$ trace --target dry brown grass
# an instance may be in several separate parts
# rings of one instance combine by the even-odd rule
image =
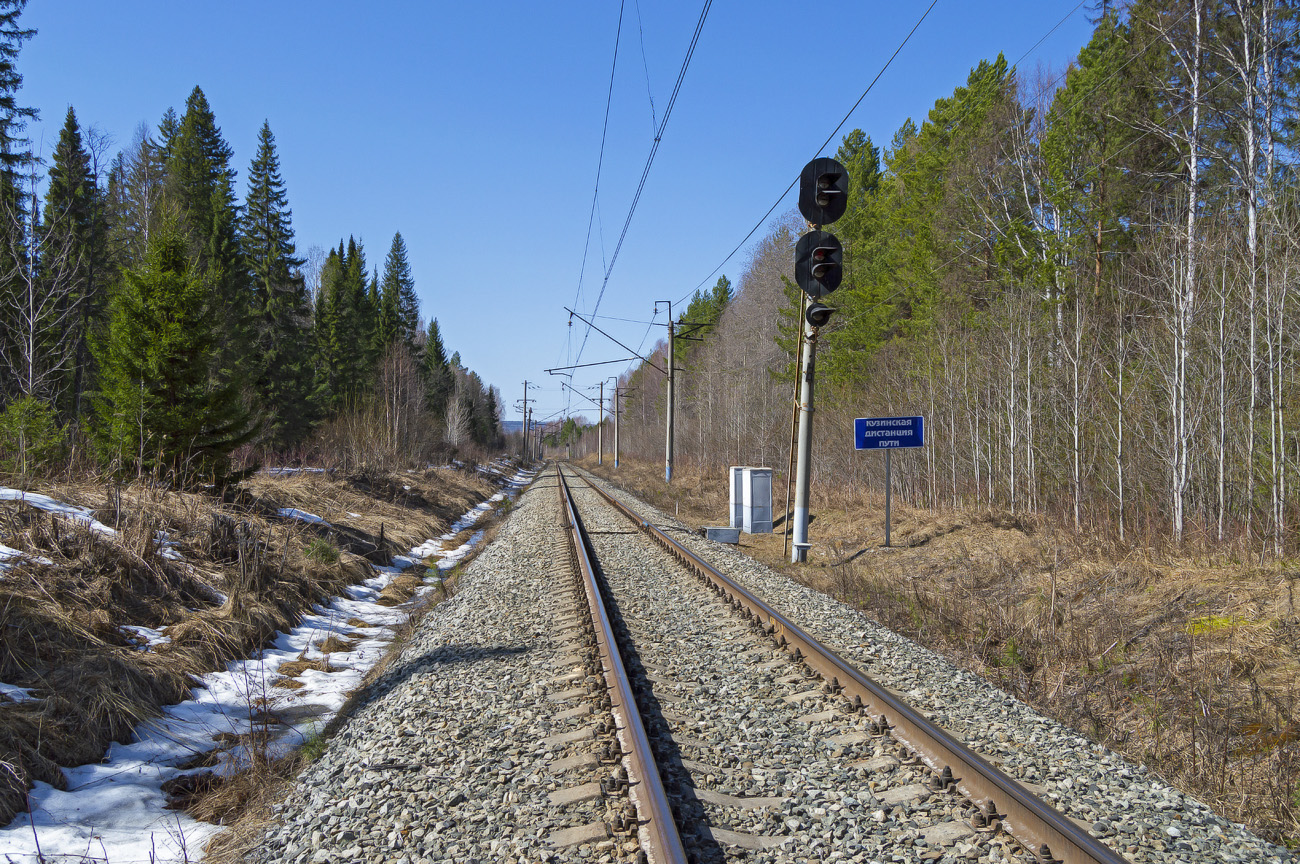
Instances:
[[[348,638],[342,638],[334,634],[332,634],[317,646],[319,651],[326,654],[333,653],[344,653],[352,651],[356,646],[361,638],[359,634],[348,634]]]
[[[402,574],[391,581],[380,593],[379,597],[375,602],[379,605],[389,607],[399,606],[410,600],[419,589],[425,585],[425,580],[422,575]]]
[[[944,654],[1083,733],[1151,767],[1175,785],[1213,804],[1218,811],[1279,842],[1300,839],[1300,617],[1296,609],[1300,573],[1288,563],[1263,569],[1234,559],[1230,552],[1186,554],[1114,547],[1056,528],[1043,519],[1004,512],[928,512],[894,504],[893,547],[883,548],[883,500],[836,488],[814,498],[810,564],[799,568],[786,562],[782,535],[742,535],[742,551],[799,581],[863,609],[888,626]],[[691,525],[726,524],[727,488],[724,473],[677,470],[672,489],[662,482],[662,466],[624,461],[613,480]],[[785,499],[778,480],[775,505],[779,518]],[[597,473],[613,477],[609,464]]]
[[[25,790],[37,779],[61,788],[65,780],[58,766],[97,761],[112,740],[127,741],[136,724],[159,713],[160,706],[186,699],[193,678],[265,644],[277,630],[291,629],[311,605],[372,574],[366,555],[377,558],[444,532],[449,522],[492,492],[492,487],[474,472],[439,471],[334,478],[326,475],[255,476],[230,500],[174,490],[147,481],[119,484],[98,479],[58,479],[33,489],[69,503],[92,508],[97,519],[119,531],[117,538],[97,535],[70,521],[15,502],[0,503],[0,542],[53,562],[52,566],[25,559],[0,576],[0,682],[32,688],[40,700],[0,707],[0,760],[13,768],[0,773],[0,825],[25,807]],[[138,651],[123,624],[163,629],[172,641],[148,651]],[[297,507],[337,523],[332,531],[276,516],[279,507]],[[315,560],[306,550],[323,536],[344,550],[335,562]],[[176,563],[159,555],[158,531],[166,531],[185,559]],[[203,799],[198,790],[177,790],[180,797]],[[346,639],[336,639],[334,650],[348,650]]]
[[[305,658],[286,662],[281,664],[278,671],[282,675],[289,678],[295,678],[306,671],[311,670],[329,673],[330,672],[338,671],[336,667],[331,666],[327,659],[311,660]]]

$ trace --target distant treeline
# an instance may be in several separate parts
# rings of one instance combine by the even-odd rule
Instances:
[[[232,452],[285,455],[321,447],[352,462],[389,458],[417,461],[439,449],[501,446],[498,393],[446,352],[436,319],[423,325],[403,237],[395,234],[381,269],[368,267],[364,249],[354,238],[299,258],[274,138],[268,123],[262,127],[241,203],[231,153],[202,90],[195,86],[181,115],[169,108],[156,129],[142,125],[128,147],[110,157],[105,135],[83,127],[70,107],[47,173],[21,132],[35,111],[17,106],[22,78],[15,65],[20,46],[35,33],[17,26],[24,0],[0,0],[0,400],[0,441],[8,468],[24,472],[69,444],[84,444],[100,463],[115,470],[211,478],[226,475]]]

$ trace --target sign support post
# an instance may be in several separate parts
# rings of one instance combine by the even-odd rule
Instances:
[[[885,450],[885,518],[884,523],[885,547],[891,547],[892,497],[892,451],[898,449],[913,449],[924,447],[924,418],[919,416],[901,417],[855,418],[854,423],[855,450]]]
[[[891,466],[891,450],[885,450],[885,522],[884,526],[885,538],[885,548],[891,547],[891,499],[892,489]]]

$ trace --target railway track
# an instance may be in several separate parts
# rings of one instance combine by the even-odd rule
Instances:
[[[1046,810],[1046,796],[1137,864],[1213,861],[1288,864],[1296,858],[1212,814],[1209,809],[857,613],[770,571],[738,552],[697,538],[663,515],[614,491],[643,516],[626,515],[589,481],[572,474],[567,504],[556,468],[540,474],[492,541],[458,579],[458,589],[411,631],[383,675],[354,697],[357,708],[276,810],[245,859],[259,864],[539,862],[847,862],[975,864],[1125,860],[1103,848],[1092,858],[1071,847],[1101,846],[1054,815],[1046,826],[1032,827],[1023,811]],[[989,764],[1036,788],[1018,789],[1007,777],[977,780],[966,766],[979,761],[952,738],[968,742]],[[927,743],[918,731],[933,719],[955,733]],[[869,685],[863,669],[894,690]],[[819,641],[842,657],[820,657]]]
[[[645,721],[630,711],[616,720],[636,776],[649,778],[637,811],[652,831],[642,833],[643,848],[651,861],[696,860],[723,860],[733,849],[799,854],[805,844],[828,851],[842,836],[810,837],[798,815],[774,821],[771,813],[795,812],[797,795],[741,794],[710,789],[716,784],[770,794],[768,783],[737,783],[737,766],[766,781],[766,770],[745,757],[755,737],[743,722],[733,724],[734,744],[712,746],[689,733],[702,724],[720,734],[726,726],[727,707],[766,697],[776,683],[791,691],[778,697],[790,710],[767,712],[765,733],[778,740],[805,737],[831,748],[839,769],[829,772],[841,785],[836,809],[813,806],[812,811],[847,813],[848,821],[883,824],[885,809],[923,812],[916,830],[895,839],[913,854],[937,860],[959,844],[962,855],[1072,864],[1119,864],[1127,860],[825,646],[769,604],[719,571],[639,514],[591,482],[573,475],[573,491],[561,472],[560,491],[595,619],[611,645],[602,645],[602,662],[615,703],[627,703],[634,692]],[[651,565],[637,576],[624,560],[629,526],[672,558],[678,572],[651,577],[653,554],[634,553]],[[716,647],[695,643],[692,657],[674,658],[670,646],[684,624],[689,631],[702,624],[704,633],[714,627]],[[724,700],[684,699],[681,692],[708,690],[703,681],[745,681],[749,691]],[[713,766],[688,757],[691,750],[710,751],[731,765]],[[738,817],[737,812],[769,813],[759,819]],[[731,661],[731,668],[715,665],[718,654]],[[826,759],[813,743],[812,762]],[[598,526],[592,535],[583,529],[587,520]],[[694,585],[681,584],[684,573],[694,577]],[[618,642],[630,658],[619,658]],[[737,832],[732,822],[752,829]]]

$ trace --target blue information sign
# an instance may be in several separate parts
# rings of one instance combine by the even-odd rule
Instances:
[[[918,448],[924,446],[924,425],[923,416],[907,417],[856,418],[854,422],[854,432],[855,448],[859,450],[870,449],[889,449]]]

